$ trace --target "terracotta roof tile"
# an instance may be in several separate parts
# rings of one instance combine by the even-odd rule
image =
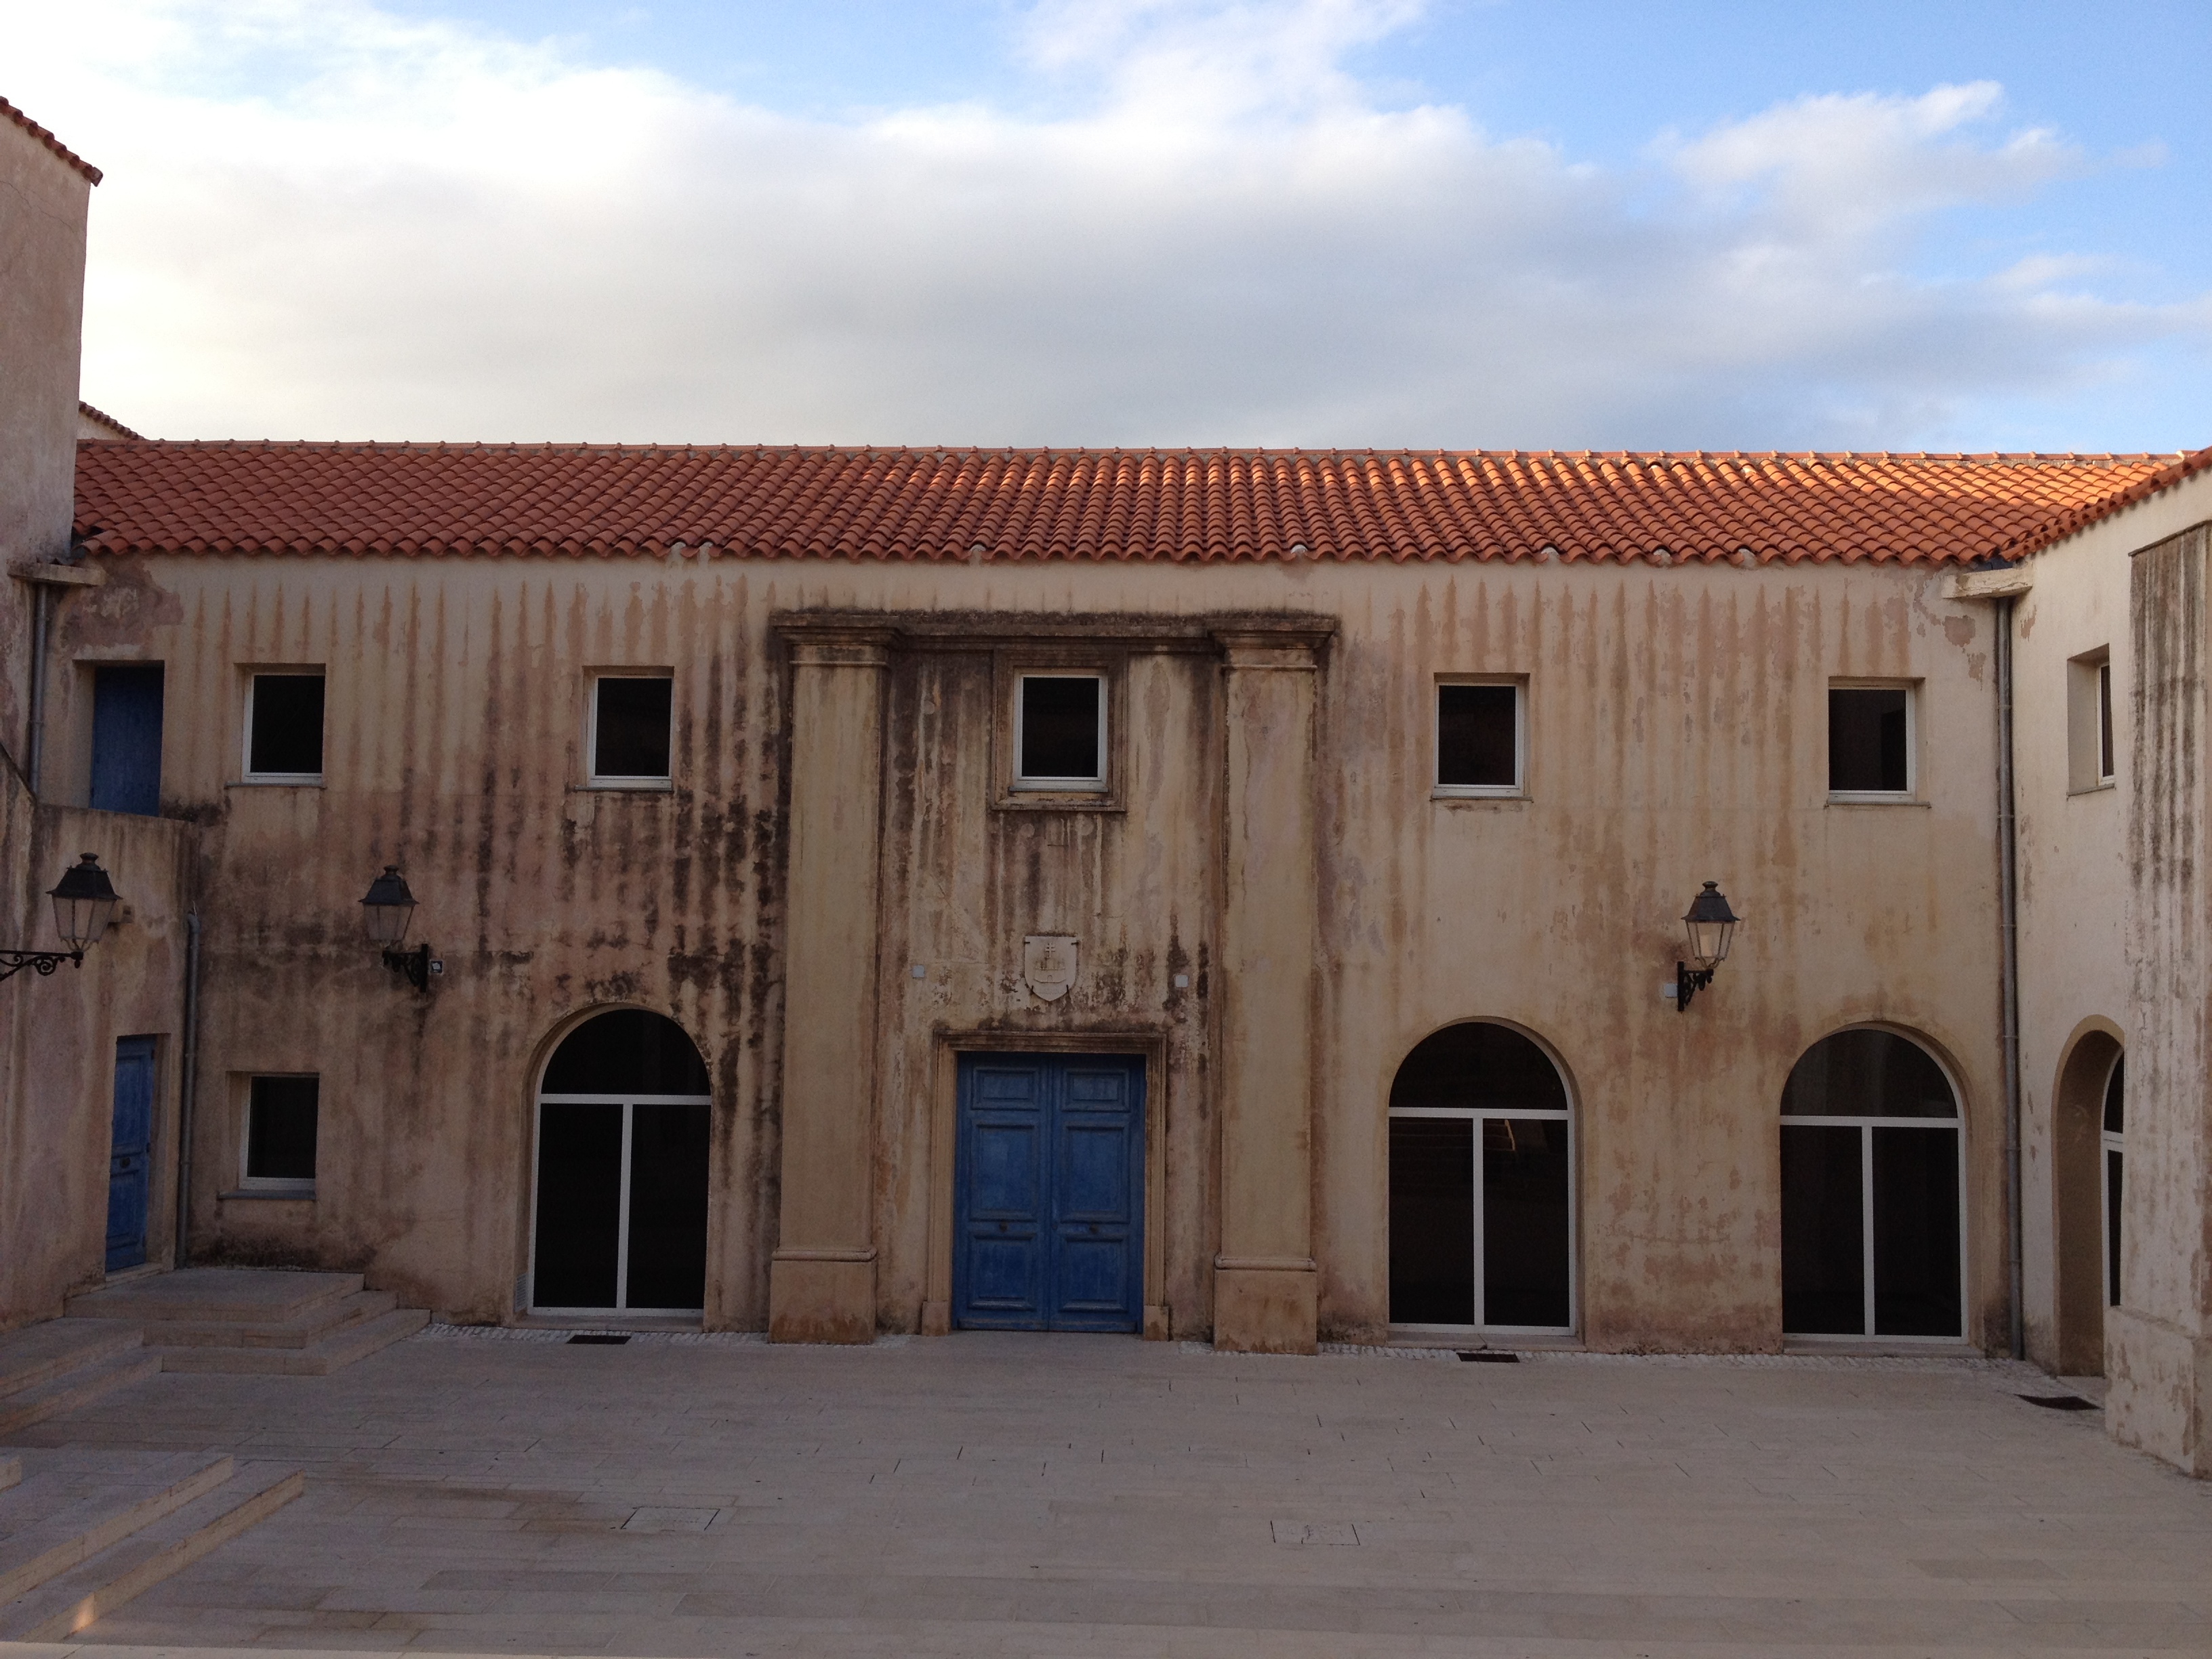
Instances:
[[[1957,562],[2015,550],[2155,480],[2178,464],[2172,456],[863,448],[102,441],[79,448],[76,529],[90,551],[637,556],[702,548],[738,556],[994,561],[1514,560],[1551,554],[1570,561],[1719,560]]]
[[[1996,550],[2008,558],[2017,559],[2041,550],[2101,520],[2168,489],[2212,465],[2212,447],[2183,455],[2148,476],[2138,479],[2100,500],[2069,509]]]
[[[95,185],[102,181],[102,171],[93,166],[63,144],[53,132],[38,124],[3,98],[0,98],[0,116],[29,132],[52,152]]]

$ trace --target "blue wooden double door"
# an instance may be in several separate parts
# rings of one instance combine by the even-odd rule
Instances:
[[[141,1265],[146,1258],[155,1051],[155,1039],[149,1036],[121,1038],[116,1047],[111,1145],[111,1165],[105,1261],[107,1272]]]
[[[953,1285],[953,1319],[962,1328],[1100,1332],[1137,1331],[1142,1322],[1144,1063],[1139,1056],[1007,1054],[963,1055],[959,1065]]]

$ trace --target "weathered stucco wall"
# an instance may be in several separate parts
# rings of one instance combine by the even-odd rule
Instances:
[[[2016,602],[2014,662],[2015,758],[2019,856],[2025,1306],[2029,1357],[2064,1375],[2104,1371],[2100,1172],[2098,1133],[2102,1088],[2112,1057],[2130,1040],[2130,979],[2126,954],[2130,885],[2126,847],[2136,703],[2134,644],[2129,622],[2130,554],[2212,514],[2212,478],[2198,477],[2106,520],[2029,560],[2023,569],[2033,587]],[[2110,651],[2117,777],[2108,787],[2079,776],[2069,754],[2069,664],[2100,651]]]
[[[73,505],[82,285],[90,180],[15,122],[0,118],[0,569],[23,561],[58,559],[67,552]],[[0,744],[20,764],[26,763],[30,592],[18,582],[0,582]]]
[[[2195,524],[2135,553],[2131,572],[2131,640],[2134,661],[2128,837],[2130,1010],[2122,1301],[2106,1318],[2109,1428],[2118,1440],[2144,1448],[2195,1474],[2212,1474],[2212,1097],[2207,1094],[2208,1059],[2212,1059],[2212,897],[2203,884],[2212,853],[2206,792],[2208,719],[2205,647],[2212,543],[2212,480],[2202,474],[2167,504],[2166,520],[2195,512]]]
[[[1966,1113],[1970,1334],[2003,1327],[1990,620],[1939,595],[1940,574],[1887,568],[983,566],[185,557],[113,562],[108,586],[70,602],[57,653],[166,661],[165,807],[203,825],[207,939],[201,1170],[237,1164],[239,1078],[258,1070],[315,1070],[324,1078],[324,1169],[313,1204],[220,1199],[215,1176],[196,1179],[196,1231],[214,1252],[362,1267],[414,1300],[471,1319],[507,1317],[526,1251],[531,1090],[552,1040],[587,1008],[628,1001],[671,1013],[706,1053],[716,1097],[708,1322],[763,1326],[778,1207],[786,672],[770,619],[817,610],[973,614],[1002,640],[1071,614],[1174,620],[1234,611],[1312,613],[1337,623],[1316,678],[1319,988],[1276,1009],[1267,1038],[1314,1055],[1310,1202],[1323,1333],[1371,1337],[1386,1322],[1385,1103],[1396,1066],[1429,1031],[1478,1016],[1522,1025],[1564,1061],[1578,1110],[1581,1322],[1593,1346],[1766,1349],[1779,1345],[1778,1097],[1802,1049],[1842,1025],[1884,1022],[1921,1036],[1954,1072]],[[995,811],[994,649],[897,650],[885,689],[881,867],[877,975],[876,1293],[886,1327],[915,1328],[930,1299],[930,1171],[943,1031],[1136,1031],[1166,1057],[1162,1285],[1177,1334],[1207,1330],[1218,1213],[1219,928],[1228,735],[1218,651],[1131,651],[1125,673],[1128,800],[1121,814]],[[1430,799],[1431,698],[1437,673],[1525,674],[1530,686],[1528,799],[1474,803]],[[1826,687],[1844,674],[1918,682],[1921,797],[1910,805],[1831,805],[1826,793]],[[582,790],[586,671],[617,665],[675,668],[677,788],[657,795]],[[243,664],[328,665],[326,787],[240,786]],[[361,937],[357,901],[382,863],[403,865],[447,972],[422,997],[389,975]],[[1688,898],[1715,878],[1747,918],[1730,963],[1686,1015],[1665,1000]],[[1019,984],[1022,937],[1063,930],[1082,939],[1083,979],[1061,1003],[1038,1005]],[[82,733],[88,678],[71,666],[57,717]]]

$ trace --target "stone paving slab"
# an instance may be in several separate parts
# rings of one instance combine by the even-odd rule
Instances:
[[[2016,1397],[2063,1388],[2029,1368],[1985,1361],[1777,1357],[1731,1360],[1544,1354],[1499,1366],[1365,1350],[1288,1359],[1106,1338],[969,1334],[854,1350],[770,1346],[752,1338],[640,1336],[626,1346],[566,1346],[539,1332],[477,1338],[436,1328],[330,1378],[161,1376],[24,1437],[32,1443],[221,1450],[304,1467],[310,1485],[298,1504],[83,1632],[90,1647],[660,1655],[1529,1655],[2212,1653],[2212,1489],[2108,1442],[2099,1413],[2041,1410]]]

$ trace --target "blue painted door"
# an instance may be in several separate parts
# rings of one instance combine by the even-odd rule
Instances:
[[[92,770],[89,804],[98,809],[151,816],[159,812],[164,671],[159,665],[111,665],[94,669]]]
[[[1137,1056],[965,1055],[960,1062],[955,1210],[954,1319],[963,1328],[1097,1331],[1135,1331],[1142,1318],[1143,1062]]]
[[[117,1042],[113,1097],[110,1182],[105,1266],[110,1272],[141,1264],[145,1259],[154,1080],[155,1038],[130,1036]]]

